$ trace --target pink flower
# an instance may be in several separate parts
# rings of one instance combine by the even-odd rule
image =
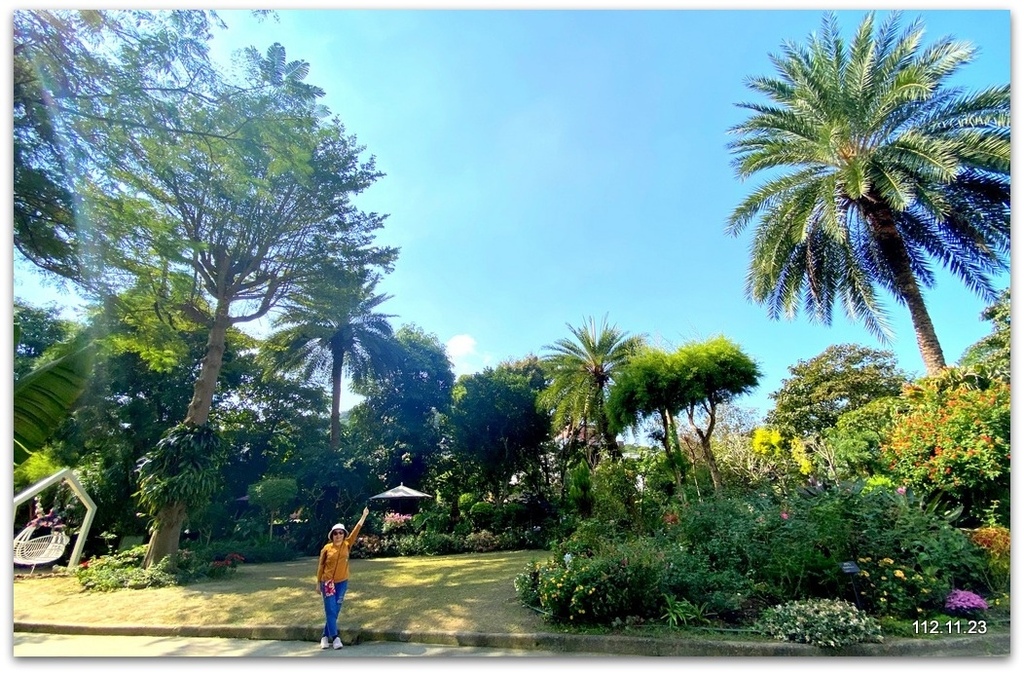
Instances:
[[[906,486],[902,486],[897,488],[896,492],[901,495],[905,495],[906,491]]]
[[[783,520],[787,520],[789,519],[789,515],[788,512],[783,511],[780,515]]]

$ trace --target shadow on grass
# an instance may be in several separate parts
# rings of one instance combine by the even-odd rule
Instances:
[[[85,592],[74,578],[62,575],[15,578],[13,595],[14,621],[25,622],[118,625],[285,625],[316,626],[322,621],[322,603],[315,586],[316,557],[280,563],[241,565],[232,577],[185,586],[108,592]],[[542,617],[518,603],[512,581],[533,560],[546,559],[548,551],[517,551],[430,557],[406,557],[352,560],[349,588],[338,627],[380,630],[503,632],[531,632],[542,628]]]

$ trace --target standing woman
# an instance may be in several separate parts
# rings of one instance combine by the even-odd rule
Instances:
[[[352,546],[355,542],[369,512],[365,506],[362,516],[351,532],[347,532],[345,526],[340,523],[334,525],[329,534],[330,542],[323,547],[320,553],[317,575],[317,589],[323,599],[326,621],[320,645],[324,650],[333,644],[333,649],[341,649],[343,645],[338,633],[337,622],[347,589],[349,576],[349,555]]]

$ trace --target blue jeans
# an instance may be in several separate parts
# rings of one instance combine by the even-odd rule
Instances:
[[[330,596],[323,595],[323,583],[321,583],[321,593],[323,598],[326,621],[322,636],[332,639],[338,636],[337,620],[341,610],[345,594],[347,590],[348,580],[335,583],[335,594]]]

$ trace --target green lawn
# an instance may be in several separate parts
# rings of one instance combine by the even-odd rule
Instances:
[[[16,622],[122,625],[203,625],[222,624],[245,625],[319,625],[322,620],[322,604],[315,587],[316,558],[305,558],[291,562],[240,566],[230,579],[197,583],[190,586],[108,592],[84,592],[75,578],[40,574],[16,577],[13,586],[13,615]],[[542,616],[518,603],[512,580],[530,561],[546,559],[550,553],[542,550],[427,557],[409,557],[351,560],[351,581],[338,627],[344,628],[495,632],[517,633],[544,630]]]

